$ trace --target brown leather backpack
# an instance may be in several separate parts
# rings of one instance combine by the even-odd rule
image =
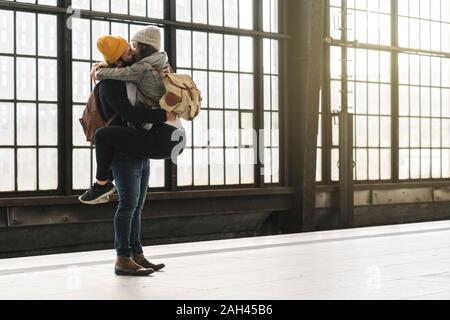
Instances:
[[[105,121],[102,116],[99,110],[101,107],[99,95],[99,86],[97,83],[94,88],[89,97],[84,110],[82,116],[79,120],[86,136],[86,140],[89,141],[93,146],[95,143],[95,133],[97,129],[107,126],[113,121],[117,114],[114,114],[109,120]]]

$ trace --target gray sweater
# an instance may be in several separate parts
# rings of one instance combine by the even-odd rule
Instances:
[[[130,66],[126,67],[108,68],[102,68],[96,71],[96,78],[99,80],[103,80],[108,79],[126,81],[127,85],[128,98],[133,105],[151,106],[157,104],[159,109],[159,100],[165,94],[165,89],[162,77],[160,72],[167,72],[169,68],[167,53],[165,52],[157,52],[150,56],[144,58]],[[152,125],[150,124],[145,124],[142,128],[149,130]],[[179,123],[167,123],[179,127]],[[133,90],[135,88],[138,90]]]

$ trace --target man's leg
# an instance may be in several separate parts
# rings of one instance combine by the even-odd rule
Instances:
[[[132,225],[130,242],[133,254],[132,259],[139,265],[145,268],[150,268],[157,271],[165,267],[165,264],[162,263],[158,264],[154,264],[147,260],[144,255],[142,246],[140,241],[141,225],[141,217],[142,211],[147,193],[149,182],[150,171],[149,160],[142,160],[142,173],[141,182],[140,197],[135,211],[133,217]]]
[[[142,160],[142,173],[140,183],[140,194],[137,206],[134,212],[132,222],[130,241],[131,248],[132,250],[132,254],[135,255],[143,253],[142,246],[140,242],[141,222],[141,215],[144,205],[148,189],[150,173],[149,160]]]
[[[132,249],[130,243],[130,239],[133,215],[137,208],[140,195],[140,188],[142,172],[142,160],[137,158],[126,155],[121,153],[117,153],[114,158],[112,164],[112,168],[116,183],[118,192],[119,200],[118,206],[114,218],[115,242],[115,246],[117,254],[117,260],[115,268],[115,273],[119,275],[147,275],[155,271],[152,269],[146,269],[137,264],[131,259],[132,253]]]

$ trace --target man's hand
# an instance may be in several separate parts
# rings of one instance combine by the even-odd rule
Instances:
[[[176,114],[172,112],[167,112],[166,110],[167,121],[175,121],[177,116]]]
[[[92,80],[94,81],[98,80],[96,78],[96,73],[98,69],[109,67],[109,64],[107,62],[103,61],[102,62],[96,63],[93,66],[91,70],[90,75]]]

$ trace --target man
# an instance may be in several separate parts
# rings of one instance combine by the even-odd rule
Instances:
[[[117,256],[115,267],[115,274],[120,275],[143,276],[148,275],[165,267],[164,264],[153,264],[145,258],[140,240],[141,214],[145,201],[149,180],[149,159],[130,155],[119,151],[115,151],[113,157],[111,168],[115,181],[119,197],[119,201],[114,220],[115,234],[115,245]],[[168,121],[166,111],[159,109],[152,110],[147,108],[131,106],[127,96],[127,86],[125,82],[113,80],[102,80],[100,84],[100,97],[103,115],[106,120],[117,114],[111,125],[116,126],[127,126],[127,122],[139,123],[148,121],[157,118],[161,121]],[[122,37],[106,36],[99,39],[97,45],[99,50],[103,55],[108,64],[118,66],[129,66],[135,61],[134,50]]]

